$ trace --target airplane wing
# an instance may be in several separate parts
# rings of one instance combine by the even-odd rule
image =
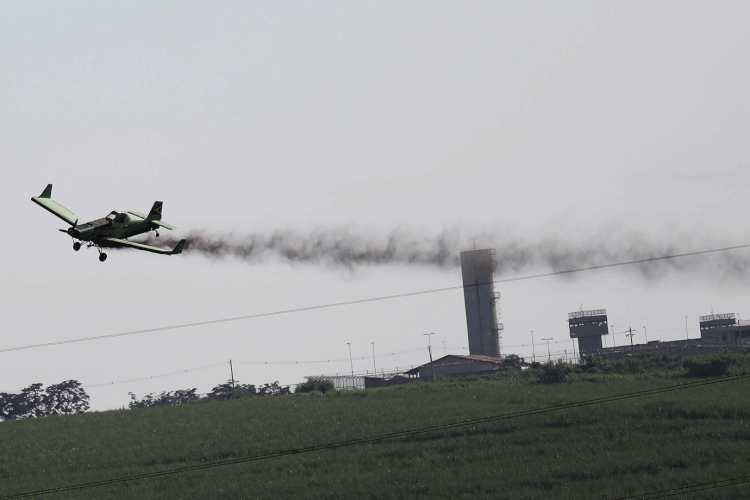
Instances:
[[[76,225],[79,218],[72,212],[55,201],[51,199],[52,184],[48,184],[48,185],[40,196],[31,198],[31,200],[44,208],[66,222],[72,226]]]
[[[170,250],[132,242],[122,239],[110,237],[106,237],[102,240],[109,242],[115,247],[128,247],[159,254],[171,255],[180,254],[184,248],[186,243],[186,239],[183,239],[178,243],[174,249]]]

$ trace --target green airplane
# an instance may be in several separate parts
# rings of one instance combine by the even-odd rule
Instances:
[[[87,248],[96,247],[99,251],[99,261],[104,262],[108,256],[101,248],[129,248],[167,255],[180,254],[185,246],[187,240],[183,239],[171,250],[165,249],[128,241],[126,238],[151,231],[156,231],[156,236],[159,237],[158,228],[173,230],[178,228],[161,221],[162,201],[156,201],[148,215],[133,211],[125,212],[112,211],[106,217],[82,224],[78,224],[79,219],[76,215],[55,201],[51,199],[52,184],[49,184],[40,196],[30,199],[72,226],[66,230],[59,230],[69,235],[74,239],[73,250],[78,251],[84,243]]]

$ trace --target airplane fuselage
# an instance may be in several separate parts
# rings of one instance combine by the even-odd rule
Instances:
[[[106,217],[92,221],[69,228],[66,232],[71,236],[82,241],[95,243],[97,245],[103,247],[114,247],[118,246],[103,238],[115,238],[124,239],[151,231],[159,228],[152,221],[129,215],[130,214],[113,211]]]

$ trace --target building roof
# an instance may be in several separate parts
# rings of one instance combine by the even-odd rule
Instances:
[[[462,360],[477,362],[484,362],[496,364],[502,364],[504,358],[479,355],[446,355],[433,361],[433,364],[440,362],[449,358],[458,358]],[[420,368],[425,368],[430,366],[430,362],[426,363],[404,372],[408,374],[417,374]]]
[[[498,357],[494,357],[479,355],[447,355],[434,361],[439,361],[451,357],[459,358],[472,361],[489,362],[489,363],[502,364],[504,358]]]

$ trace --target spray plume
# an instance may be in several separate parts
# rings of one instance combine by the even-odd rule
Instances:
[[[590,236],[566,237],[547,236],[535,242],[529,242],[506,233],[485,232],[465,239],[458,230],[448,230],[430,238],[407,230],[395,230],[384,236],[359,234],[343,229],[325,229],[304,233],[290,230],[241,235],[193,231],[187,237],[186,254],[196,254],[212,259],[234,258],[252,264],[259,264],[270,259],[353,270],[363,266],[403,265],[428,267],[449,270],[459,266],[459,252],[473,248],[495,248],[497,252],[496,278],[533,268],[546,268],[559,271],[647,259],[729,246],[714,238],[706,237],[700,238],[683,235],[670,238],[672,242],[657,242],[639,233],[614,227]],[[635,266],[643,276],[650,279],[662,277],[671,270],[693,274],[698,273],[719,280],[730,278],[747,278],[750,270],[750,250],[738,250],[642,263]],[[150,245],[173,247],[180,239],[170,236],[157,238],[150,234],[143,242]]]

